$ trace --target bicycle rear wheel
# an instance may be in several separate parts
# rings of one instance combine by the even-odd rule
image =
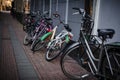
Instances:
[[[64,74],[68,77],[72,79],[78,80],[81,79],[86,78],[90,75],[91,75],[88,71],[84,69],[85,67],[85,65],[83,69],[83,63],[84,65],[82,58],[82,54],[83,56],[82,52],[83,54],[82,47],[80,45],[76,45],[78,46],[73,47],[67,51],[66,50],[66,54],[65,52],[61,57],[61,61],[60,62],[61,68]],[[87,66],[86,69],[88,68]],[[87,59],[86,57],[85,59]]]
[[[102,64],[102,69],[101,67],[102,71],[101,69],[103,76],[104,74],[104,78],[101,80],[120,80],[120,50],[118,49],[113,48],[113,49],[108,50],[108,56],[110,60],[111,65],[113,73],[114,74],[111,73],[110,68],[108,62],[107,57],[103,57],[103,60],[101,66]]]

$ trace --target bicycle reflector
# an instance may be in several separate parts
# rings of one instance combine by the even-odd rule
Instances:
[[[46,29],[49,33],[51,30],[52,29],[46,28]]]

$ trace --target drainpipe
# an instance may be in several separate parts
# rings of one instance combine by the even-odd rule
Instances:
[[[69,0],[66,0],[66,7],[65,18],[65,24],[69,23],[68,22],[68,12],[69,4]]]
[[[49,6],[50,4],[49,9],[49,17],[51,17],[52,5],[52,0],[50,0],[50,2]]]
[[[58,12],[58,0],[56,2],[56,12]]]
[[[43,1],[43,14],[45,10],[45,0],[41,0]]]
[[[95,16],[94,25],[93,34],[96,35],[97,33],[98,26],[99,20],[100,7],[100,0],[97,0],[96,5]]]
[[[33,0],[33,11],[35,11],[35,0]]]

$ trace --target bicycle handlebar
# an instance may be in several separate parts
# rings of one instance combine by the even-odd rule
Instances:
[[[64,23],[61,19],[61,16],[57,13],[52,14],[56,17],[54,18],[59,18],[60,24],[63,24],[65,29],[70,32],[73,30],[69,27],[69,25]]]
[[[83,19],[87,19],[91,21],[93,21],[93,20],[90,15],[86,13],[84,9],[80,8],[75,8],[77,7],[71,9],[73,9],[79,11],[77,12],[73,13],[74,14],[78,14],[78,13],[79,12],[79,14],[81,14],[83,17]]]
[[[81,8],[77,8],[75,7],[71,9],[73,9],[79,11],[79,14],[82,14],[83,18],[85,15],[85,10]]]
[[[78,10],[81,15],[82,13],[79,8],[74,8],[76,7],[73,8],[71,9]]]

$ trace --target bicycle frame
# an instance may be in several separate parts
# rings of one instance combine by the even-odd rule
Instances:
[[[95,75],[95,74],[100,74],[100,66],[101,66],[101,61],[103,56],[103,48],[105,50],[105,55],[106,55],[109,66],[110,67],[110,70],[112,75],[113,74],[113,71],[111,66],[110,60],[109,61],[108,52],[107,52],[107,47],[105,46],[104,42],[102,42],[102,44],[100,44],[101,45],[101,50],[100,49],[99,58],[98,59],[97,58],[95,58],[95,56],[93,54],[92,50],[90,49],[90,47],[86,38],[85,38],[85,36],[82,30],[80,32],[81,37],[80,38],[81,39],[81,43],[83,46],[86,52],[88,57],[89,57],[90,63],[87,64],[89,65],[91,71]],[[97,61],[98,62],[98,65],[95,65],[95,61]],[[95,73],[94,70],[95,70]],[[91,63],[91,64],[90,64]],[[98,66],[98,67],[97,66]]]
[[[53,36],[49,39],[52,40],[54,38],[56,31],[56,30],[58,26],[55,26],[52,31],[49,32],[43,35],[40,39],[42,41],[43,41],[48,37],[51,35]]]
[[[35,34],[32,39],[33,41],[37,35],[38,31],[39,33],[40,28],[43,28],[41,27],[45,28],[43,26],[47,26],[44,24],[44,20],[41,20],[40,25],[39,26],[35,28]],[[43,29],[41,29],[41,30],[42,30]]]
[[[62,30],[56,37],[55,36],[56,31],[58,27],[59,26],[55,26],[53,30],[47,33],[43,36],[41,37],[41,41],[45,40],[48,36],[52,35],[50,39],[50,41],[48,45],[48,47],[51,43],[51,42],[56,40],[56,44],[58,42],[63,43],[62,38],[65,37],[65,41],[68,42],[69,42],[69,39],[67,35],[70,35],[72,38],[73,34],[72,33],[67,31],[68,30]],[[53,38],[55,37],[55,39]]]
[[[50,46],[51,42],[56,41],[55,45],[57,42],[61,48],[61,44],[65,41],[65,42],[69,42],[69,36],[68,38],[69,32],[65,30],[63,30],[54,38],[56,39],[52,39],[51,37],[51,40],[48,45],[47,48]],[[63,42],[62,38],[64,38],[65,36],[65,40]]]
[[[47,26],[47,24],[45,24],[45,20],[44,19],[41,20],[40,25],[38,27],[36,27],[36,29],[35,29],[35,35],[33,36],[33,38],[32,38],[32,42],[36,37],[40,37],[40,36],[42,32],[48,31],[49,32],[48,30],[51,30],[52,29],[52,25],[48,25],[48,26],[50,26],[50,29],[49,29],[46,27]],[[48,29],[48,30],[47,30]]]

